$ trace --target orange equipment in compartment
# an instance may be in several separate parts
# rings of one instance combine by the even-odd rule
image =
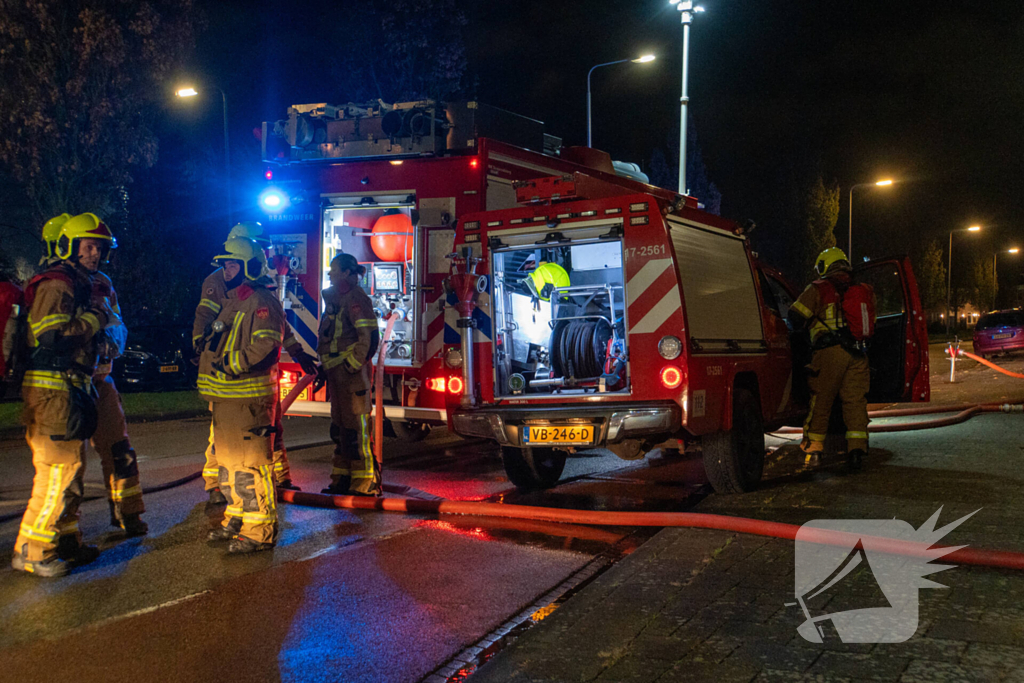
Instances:
[[[383,216],[376,221],[372,230],[371,245],[374,254],[383,261],[393,262],[411,260],[413,255],[413,227],[410,217],[398,210],[388,209]]]

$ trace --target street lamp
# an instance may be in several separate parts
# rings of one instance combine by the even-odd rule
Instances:
[[[625,59],[599,64],[594,66],[588,71],[587,80],[587,146],[592,148],[592,109],[591,105],[592,101],[591,90],[591,75],[595,69],[602,67],[630,62],[640,64],[652,62],[656,59],[655,55],[647,54],[635,59]]]
[[[996,300],[998,287],[997,270],[997,257],[1000,252],[996,251],[993,255],[993,301],[992,310],[996,310]],[[1020,251],[1020,248],[1013,247],[1005,250],[1005,253],[1017,255]]]
[[[949,326],[950,317],[956,313],[951,311],[951,278],[953,234],[957,232],[978,232],[982,229],[981,226],[975,225],[968,227],[950,231],[949,244],[949,255],[947,275],[947,313],[952,313],[952,315],[947,315],[946,322],[946,333],[948,337],[950,331]]]
[[[681,13],[681,22],[683,27],[682,72],[680,107],[680,137],[679,160],[678,193],[682,195],[686,194],[686,149],[687,127],[688,89],[688,61],[690,24],[695,13],[702,13],[706,10],[701,6],[694,6],[693,0],[669,0],[669,4],[675,6]]]
[[[219,92],[222,99],[224,154],[227,210],[229,227],[233,225],[232,185],[230,163],[230,150],[228,120],[228,109],[226,95],[222,89],[216,86],[210,86],[210,88]],[[199,96],[199,92],[194,86],[182,86],[175,92],[176,96],[182,99]]]
[[[853,261],[852,240],[852,211],[853,205],[852,201],[854,188],[872,186],[883,187],[887,187],[892,185],[894,181],[891,179],[883,179],[872,183],[862,183],[851,186],[849,193],[849,211],[848,234],[848,251],[847,255],[852,265]]]

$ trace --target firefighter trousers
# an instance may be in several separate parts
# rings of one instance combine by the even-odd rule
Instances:
[[[78,509],[84,492],[83,481],[85,466],[85,441],[54,441],[49,434],[56,429],[46,429],[35,417],[33,407],[26,402],[26,417],[28,421],[26,439],[32,452],[35,473],[30,501],[21,522],[15,548],[29,562],[42,562],[58,555],[58,545],[78,546],[81,542]],[[53,396],[49,405],[42,408],[56,408],[61,401],[61,396]],[[65,421],[67,403],[66,392],[63,401]],[[46,392],[56,394],[62,392]]]
[[[354,376],[341,365],[327,370],[327,381],[331,404],[331,419],[330,436],[335,445],[331,476],[332,485],[345,487],[352,492],[376,494],[381,492],[381,475],[380,466],[372,451],[370,435],[370,391],[364,388],[369,382],[359,381],[359,373]],[[360,373],[369,374],[365,367]]]
[[[112,524],[122,526],[126,516],[139,514],[145,511],[142,495],[136,454],[130,443],[121,398],[110,375],[103,375],[92,378],[97,392],[97,429],[91,441],[99,456],[110,507]]]
[[[278,530],[272,460],[275,402],[273,396],[244,402],[213,402],[213,432],[217,450],[218,482],[221,490],[228,499],[228,507],[225,513],[224,525],[238,531],[239,535],[259,543],[275,543]],[[241,527],[232,522],[232,518],[241,518]]]
[[[810,365],[809,382],[811,397],[810,409],[804,425],[805,440],[821,443],[825,441],[833,405],[837,397],[841,402],[846,431],[845,435],[849,450],[868,450],[868,420],[866,395],[869,389],[870,377],[869,363],[866,355],[849,352],[841,346],[837,345],[815,351]]]
[[[291,482],[290,466],[283,437],[283,428],[279,399],[275,407],[275,435],[273,449],[273,479],[276,486],[284,482]],[[205,454],[205,463],[203,469],[203,474],[205,490],[209,491],[219,486],[219,472],[214,443],[214,434],[212,420],[207,448]]]

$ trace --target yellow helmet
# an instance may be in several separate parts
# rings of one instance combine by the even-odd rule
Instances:
[[[570,286],[570,278],[568,272],[560,265],[548,262],[543,262],[531,272],[526,284],[531,292],[540,299],[546,301],[550,299],[551,291],[556,288],[562,288]],[[552,285],[548,289],[547,285]]]
[[[849,262],[845,253],[840,248],[832,247],[821,252],[818,256],[815,262],[815,270],[819,276],[823,277],[834,264],[842,262],[849,266]]]
[[[242,262],[244,275],[248,280],[255,280],[264,275],[267,269],[267,263],[266,256],[262,248],[251,238],[243,237],[234,237],[228,239],[224,244],[224,253],[214,257],[212,264],[221,268],[223,261],[234,260]]]
[[[229,240],[236,237],[241,237],[251,239],[261,246],[266,247],[270,246],[271,241],[263,237],[263,228],[260,222],[253,221],[239,222],[231,229],[227,238]]]
[[[83,213],[67,220],[61,225],[56,242],[54,255],[61,260],[67,260],[77,256],[78,248],[78,241],[82,239],[97,239],[107,243],[103,254],[102,261],[106,261],[109,250],[117,247],[116,240],[107,226],[98,216],[92,213]]]
[[[60,235],[61,228],[66,222],[72,218],[69,213],[64,213],[47,221],[43,227],[42,232],[42,239],[46,248],[46,258],[53,257],[56,243]]]

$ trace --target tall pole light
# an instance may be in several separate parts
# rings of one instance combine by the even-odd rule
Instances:
[[[214,90],[218,91],[221,95],[222,103],[223,133],[227,212],[229,227],[234,225],[233,216],[232,187],[230,157],[230,147],[228,121],[228,108],[226,95],[223,89],[216,86],[209,86]],[[194,86],[185,86],[178,89],[175,94],[180,98],[197,97],[200,93]]]
[[[998,286],[997,269],[997,258],[999,253],[998,251],[993,253],[993,295],[992,310],[996,310],[996,302]],[[1005,253],[1017,255],[1021,249],[1014,247],[1005,250]]]
[[[949,256],[947,274],[947,297],[946,334],[949,335],[950,329],[951,305],[951,278],[952,254],[953,234],[957,232],[978,232],[982,230],[981,226],[976,225],[966,228],[958,229],[950,232],[949,241]]]
[[[592,106],[591,83],[591,75],[595,69],[602,67],[631,62],[640,64],[652,62],[656,59],[655,55],[647,54],[635,59],[625,59],[599,64],[594,66],[588,71],[587,80],[587,146],[592,148]]]
[[[674,5],[681,13],[681,20],[683,28],[682,67],[681,95],[680,100],[680,137],[678,194],[686,194],[686,155],[688,96],[688,73],[689,33],[694,14],[704,12],[704,8],[700,6],[694,6],[693,0],[669,0],[670,5]]]
[[[853,196],[854,189],[861,187],[873,186],[884,187],[891,186],[895,182],[891,179],[883,179],[872,183],[862,183],[851,186],[849,193],[848,247],[847,254],[851,264],[853,264],[852,237]]]

